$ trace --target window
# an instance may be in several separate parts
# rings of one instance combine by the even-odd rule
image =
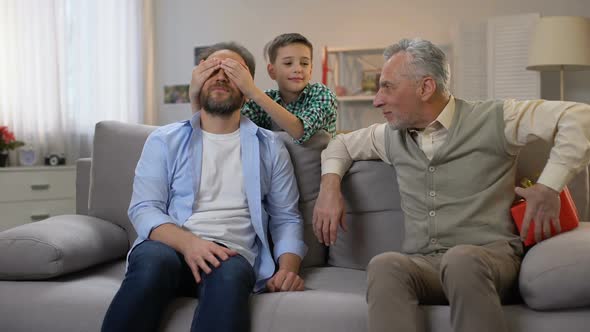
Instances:
[[[56,152],[65,153],[68,163],[73,163],[77,158],[89,156],[95,123],[102,120],[114,120],[136,123],[143,122],[145,91],[145,65],[143,49],[146,31],[152,31],[144,28],[144,5],[150,5],[140,0],[119,1],[115,0],[3,0],[0,6],[0,44],[3,50],[0,59],[0,124],[9,126],[19,139],[33,146],[40,155]]]

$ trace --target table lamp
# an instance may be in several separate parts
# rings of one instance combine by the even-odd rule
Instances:
[[[590,18],[571,16],[549,16],[540,18],[535,27],[532,36],[532,40],[529,51],[529,60],[526,69],[540,71],[560,71],[560,99],[564,101],[564,71],[569,71],[590,70]]]

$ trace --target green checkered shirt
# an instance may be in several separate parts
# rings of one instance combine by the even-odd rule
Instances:
[[[285,105],[281,98],[279,91],[275,89],[266,90],[265,92],[270,98],[300,119],[303,125],[304,133],[302,137],[298,140],[294,140],[295,143],[300,144],[304,143],[318,131],[323,130],[327,131],[330,135],[335,136],[336,132],[337,106],[336,98],[333,92],[324,85],[320,83],[307,84],[296,101]],[[250,99],[242,108],[241,113],[250,119],[260,127],[267,129],[271,129],[271,117],[258,105]]]

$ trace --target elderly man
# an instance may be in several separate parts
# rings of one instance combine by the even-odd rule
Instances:
[[[496,101],[470,102],[454,98],[449,92],[449,70],[445,54],[429,41],[405,39],[385,49],[386,60],[380,78],[379,89],[373,105],[381,109],[387,122],[336,137],[322,154],[322,171],[321,190],[314,212],[314,230],[319,241],[328,245],[335,243],[338,225],[345,229],[343,199],[340,190],[341,179],[354,160],[380,159],[396,168],[404,215],[405,229],[404,253],[388,252],[374,257],[368,265],[368,295],[369,331],[416,331],[420,329],[417,312],[419,304],[439,304],[449,302],[451,307],[451,321],[455,331],[508,331],[500,303],[513,293],[523,253],[521,239],[515,232],[509,212],[515,192],[528,201],[521,238],[527,233],[530,222],[534,219],[537,240],[550,236],[550,223],[559,228],[559,191],[590,161],[590,106],[570,102],[500,100]],[[536,184],[528,188],[514,188],[516,158],[520,148],[538,138],[554,143],[549,160]]]
[[[306,250],[302,235],[303,228],[298,206],[298,192],[289,155],[282,143],[272,132],[259,128],[246,118],[240,116],[240,109],[246,99],[235,83],[236,75],[254,75],[254,60],[250,52],[236,43],[219,43],[202,53],[203,60],[194,70],[194,77],[200,80],[200,103],[204,111],[194,113],[193,119],[157,128],[148,138],[137,166],[129,216],[139,236],[128,256],[128,269],[124,280],[108,310],[102,327],[102,331],[156,331],[168,303],[176,296],[198,297],[199,303],[194,313],[191,331],[249,331],[249,296],[252,291],[289,291],[304,290],[303,280],[298,274],[300,262]],[[270,245],[272,239],[274,260]],[[274,259],[279,265],[276,272]]]

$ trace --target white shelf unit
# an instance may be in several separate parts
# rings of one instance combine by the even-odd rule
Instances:
[[[384,48],[375,47],[359,48],[346,48],[324,47],[323,81],[329,88],[337,94],[338,104],[338,112],[337,131],[344,132],[359,129],[375,123],[386,122],[380,111],[372,106],[374,96],[378,88],[379,75],[384,62],[383,54]]]

